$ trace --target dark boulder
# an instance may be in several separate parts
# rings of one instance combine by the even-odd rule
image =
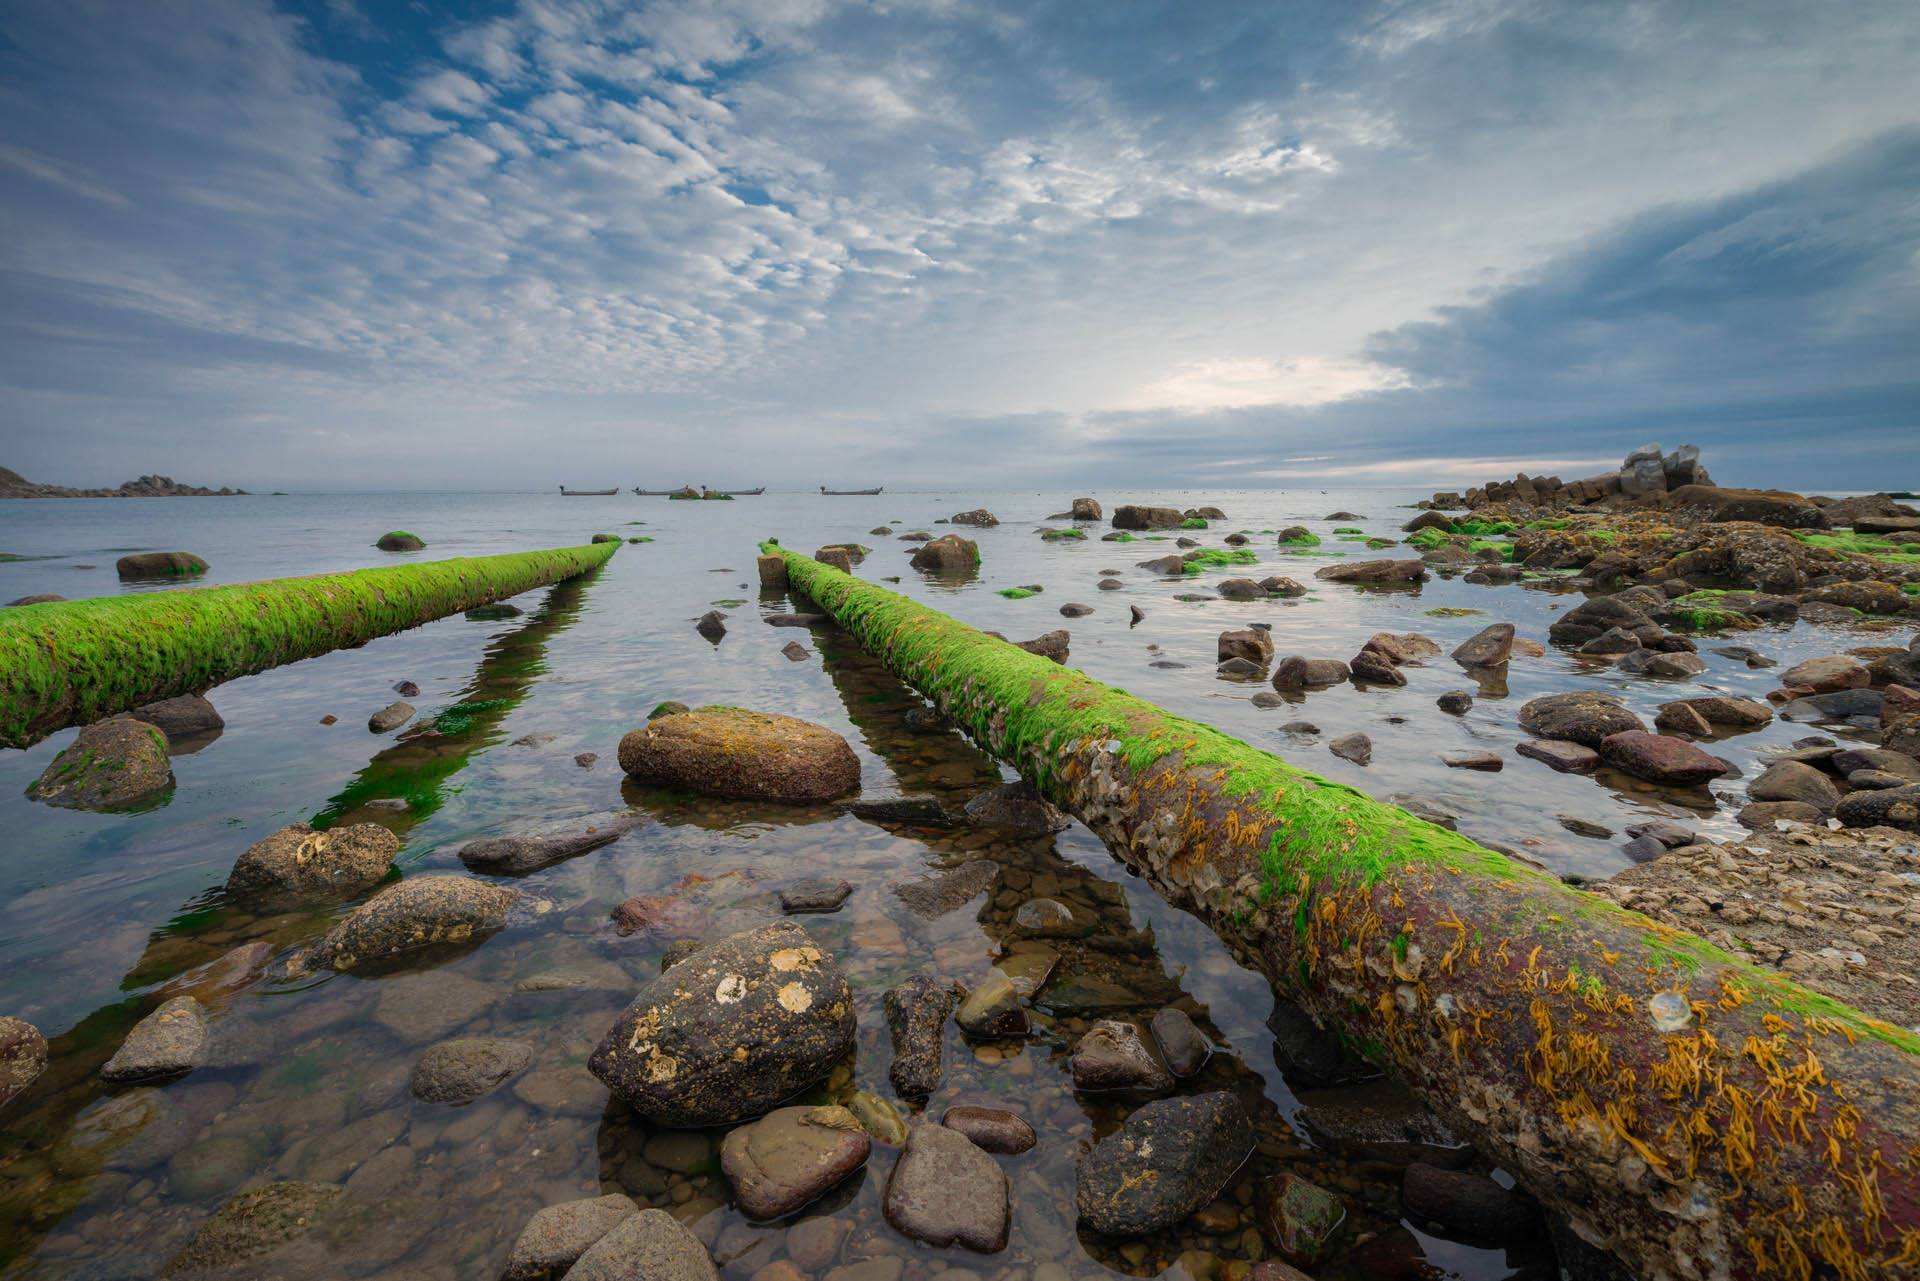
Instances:
[[[1038,1139],[1033,1127],[1019,1115],[1002,1109],[964,1105],[947,1108],[941,1119],[941,1124],[962,1133],[984,1151],[1002,1155],[1016,1155],[1032,1149]]]
[[[1276,668],[1272,678],[1273,687],[1280,690],[1314,688],[1342,683],[1349,679],[1350,671],[1348,664],[1340,660],[1294,655],[1282,660]]]
[[[70,745],[58,753],[28,789],[28,797],[56,807],[103,812],[134,809],[165,796],[175,785],[165,736],[155,726],[127,717],[116,717],[85,726]]]
[[[942,1045],[945,1025],[958,1000],[952,984],[923,975],[911,977],[885,992],[883,1009],[894,1052],[888,1076],[896,1092],[905,1099],[923,1100],[939,1088],[943,1076]]]
[[[728,1133],[721,1144],[721,1164],[741,1212],[751,1219],[768,1220],[790,1215],[832,1188],[867,1162],[872,1141],[852,1112],[841,1106],[785,1106]]]
[[[1173,1227],[1214,1198],[1251,1154],[1254,1137],[1252,1124],[1237,1098],[1226,1091],[1154,1101],[1134,1111],[1119,1129],[1107,1135],[1082,1156],[1078,1165],[1075,1204],[1082,1226],[1105,1235],[1142,1235]]]
[[[388,963],[416,952],[475,944],[505,925],[508,911],[522,899],[519,892],[469,877],[435,875],[414,877],[382,891],[340,920],[313,946],[290,962],[291,973],[328,969],[345,972]]]
[[[844,738],[831,730],[791,717],[728,707],[705,707],[654,721],[623,736],[617,752],[623,771],[637,779],[724,797],[802,804],[830,800],[858,788],[860,765]]]
[[[949,534],[921,543],[913,552],[910,563],[914,569],[936,574],[950,576],[967,575],[977,572],[981,559],[977,543],[955,534]]]
[[[220,733],[224,727],[224,720],[210,702],[201,695],[191,694],[159,701],[136,708],[129,714],[132,718],[152,725],[161,730],[172,746],[180,741],[209,737]]]
[[[125,581],[190,578],[204,574],[209,568],[207,562],[193,554],[179,551],[130,554],[117,559],[116,570],[119,578]]]
[[[1512,624],[1503,622],[1490,625],[1466,640],[1453,650],[1451,657],[1458,663],[1467,667],[1495,666],[1509,661],[1512,651],[1515,629]]]
[[[347,896],[364,890],[384,880],[402,844],[396,834],[376,824],[354,824],[317,831],[305,824],[295,824],[275,832],[247,848],[233,866],[226,884],[229,893],[238,895]]]
[[[1116,530],[1174,529],[1180,526],[1184,518],[1180,511],[1174,508],[1131,505],[1121,505],[1115,509],[1111,523]]]
[[[1536,738],[1571,741],[1596,750],[1607,736],[1631,730],[1644,730],[1644,724],[1635,714],[1622,707],[1614,696],[1591,691],[1575,691],[1536,697],[1522,706],[1518,718],[1521,727]]]
[[[1636,729],[1610,734],[1601,741],[1598,749],[1604,762],[1635,777],[1667,785],[1684,787],[1704,784],[1728,772],[1726,764],[1693,744],[1677,738]]]
[[[1174,1087],[1174,1079],[1168,1068],[1157,1059],[1134,1024],[1115,1020],[1102,1020],[1094,1023],[1074,1047],[1069,1066],[1075,1089],[1091,1091],[1117,1090],[1163,1092]]]

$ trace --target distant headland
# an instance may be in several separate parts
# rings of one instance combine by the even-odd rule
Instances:
[[[76,488],[31,482],[10,469],[0,467],[0,499],[103,497],[175,497],[244,495],[248,491],[226,487],[216,489],[180,484],[169,477],[158,475],[143,475],[116,488]]]

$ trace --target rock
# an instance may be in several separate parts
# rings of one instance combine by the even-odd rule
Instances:
[[[582,1254],[565,1276],[564,1281],[719,1281],[719,1274],[702,1243],[692,1232],[663,1210],[648,1208],[622,1218]]]
[[[855,1020],[849,987],[834,961],[796,924],[784,920],[729,936],[694,953],[644,985],[589,1058],[588,1069],[648,1120],[671,1126],[706,1126],[755,1117],[817,1080],[852,1048]]]
[[[12,1016],[0,1016],[0,1108],[4,1108],[11,1100],[19,1096],[45,1069],[48,1063],[48,1049],[44,1036],[31,1024]]]
[[[56,807],[103,812],[132,809],[162,797],[175,785],[165,736],[154,726],[126,717],[116,717],[85,726],[71,744],[57,754],[28,790],[28,797]]]
[[[1130,606],[1130,627],[1136,625],[1145,619],[1146,615],[1141,608],[1137,606]]]
[[[1161,1064],[1133,1024],[1114,1020],[1099,1020],[1075,1044],[1069,1063],[1074,1089],[1092,1091],[1117,1090],[1163,1092],[1174,1088],[1174,1079],[1167,1067]]]
[[[1500,772],[1504,767],[1504,760],[1499,754],[1489,751],[1468,751],[1443,754],[1442,761],[1449,768],[1470,770],[1484,772]]]
[[[485,838],[463,844],[458,853],[461,862],[471,870],[491,875],[524,875],[575,857],[614,842],[641,822],[637,815],[613,814],[599,817],[590,825],[537,834],[532,833]]]
[[[1137,562],[1137,566],[1155,573],[1170,576],[1182,576],[1187,562],[1181,556],[1170,554],[1165,556]]]
[[[1329,741],[1328,746],[1330,751],[1337,756],[1363,766],[1370,762],[1372,754],[1372,745],[1370,737],[1362,732],[1353,732],[1335,738]]]
[[[1799,761],[1781,760],[1769,765],[1748,787],[1748,796],[1755,801],[1793,801],[1805,803],[1823,812],[1830,812],[1840,800],[1840,789],[1821,771]]]
[[[1065,629],[1057,629],[1027,641],[1013,642],[1018,648],[1035,655],[1047,658],[1057,663],[1064,663],[1069,653],[1070,635]]]
[[[1781,491],[1736,489],[1693,483],[1676,488],[1668,495],[1671,509],[1698,509],[1707,513],[1709,520],[1716,523],[1749,522],[1791,529],[1824,529],[1829,527],[1828,517],[1819,508],[1800,495]]]
[[[1350,670],[1347,664],[1341,660],[1293,655],[1281,661],[1274,671],[1272,685],[1279,690],[1322,687],[1344,682],[1349,678]]]
[[[1270,633],[1265,627],[1222,631],[1217,638],[1217,659],[1223,661],[1234,658],[1244,659],[1262,669],[1272,660],[1274,648]]]
[[[1703,738],[1711,735],[1712,727],[1698,712],[1683,702],[1670,702],[1661,706],[1656,717],[1655,728],[1663,734],[1682,735],[1694,738]]]
[[[956,1244],[983,1253],[998,1252],[1007,1244],[1010,1215],[1008,1179],[997,1163],[958,1130],[922,1122],[911,1127],[904,1149],[890,1174],[882,1203],[886,1221],[912,1239],[940,1248]]]
[[[671,700],[666,700],[656,705],[649,713],[647,719],[651,722],[670,716],[684,714],[691,710],[686,704]]]
[[[1212,1054],[1212,1044],[1183,1010],[1169,1006],[1155,1012],[1150,1024],[1150,1030],[1167,1066],[1177,1078],[1186,1079],[1200,1071]]]
[[[1042,797],[1029,783],[1019,780],[992,788],[971,798],[964,807],[965,818],[972,826],[1008,832],[1023,836],[1036,837],[1047,836],[1065,829],[1071,822],[1069,817]]]
[[[617,753],[623,771],[637,779],[724,797],[802,804],[824,801],[858,789],[860,764],[844,738],[828,729],[791,717],[727,707],[707,707],[656,720],[623,736]]]
[[[1178,528],[1184,519],[1180,511],[1174,508],[1131,505],[1122,505],[1115,508],[1111,523],[1115,530],[1145,530]]]
[[[205,1221],[166,1267],[165,1276],[238,1269],[317,1228],[345,1191],[337,1185],[309,1182],[277,1182],[235,1195]]]
[[[1494,666],[1510,661],[1516,628],[1510,623],[1496,623],[1490,625],[1466,640],[1452,651],[1451,657],[1463,666],[1471,667]]]
[[[1271,576],[1260,581],[1259,586],[1270,595],[1285,598],[1304,597],[1308,589],[1297,581],[1289,577],[1281,576]]]
[[[1403,532],[1414,533],[1430,528],[1437,529],[1444,533],[1454,533],[1454,522],[1439,511],[1427,510],[1402,525]]]
[[[1354,561],[1321,567],[1315,571],[1315,577],[1326,581],[1372,585],[1410,584],[1425,581],[1429,575],[1425,562],[1418,560],[1374,560],[1370,561]]]
[[[997,526],[1000,522],[991,512],[983,507],[957,513],[949,518],[950,523],[978,527],[988,527]]]
[[[432,1046],[416,1063],[408,1083],[412,1094],[425,1102],[461,1105],[477,1100],[532,1063],[533,1047],[526,1042],[496,1037],[461,1037]]]
[[[810,656],[810,651],[798,642],[789,641],[779,652],[790,661],[803,661]]]
[[[637,1204],[627,1195],[615,1194],[553,1204],[536,1212],[523,1228],[510,1250],[504,1281],[552,1281],[573,1265],[578,1258],[621,1222],[639,1212]]]
[[[716,609],[707,612],[696,620],[695,629],[704,639],[716,644],[720,642],[726,634],[725,619],[726,615]]]
[[[1110,577],[1104,577],[1097,581],[1096,588],[1103,591],[1115,591],[1124,589],[1125,584],[1121,579]]]
[[[847,812],[866,821],[886,825],[907,825],[940,828],[952,828],[960,825],[960,817],[949,811],[938,799],[923,797],[894,797],[848,804]]]
[[[1748,805],[1741,809],[1736,816],[1741,825],[1756,831],[1772,830],[1777,822],[1783,821],[1813,824],[1821,823],[1824,816],[1820,810],[1803,802],[1787,801],[1783,802],[1759,802]]]
[[[1075,497],[1072,502],[1070,510],[1070,518],[1077,521],[1097,521],[1103,518],[1102,506],[1090,497]]]
[[[1006,1110],[976,1106],[956,1106],[946,1109],[940,1123],[963,1134],[985,1152],[1003,1155],[1016,1155],[1032,1149],[1038,1139],[1033,1127],[1019,1115]]]
[[[1379,1161],[1402,1166],[1418,1159],[1453,1169],[1471,1159],[1472,1149],[1457,1138],[1411,1092],[1384,1077],[1361,1084],[1311,1091],[1299,1096],[1304,1109],[1299,1116],[1312,1135],[1351,1160]]]
[[[277,831],[248,847],[236,862],[226,882],[228,892],[235,895],[350,896],[373,886],[386,876],[402,844],[397,836],[378,824],[356,824],[317,832],[305,824],[295,824]]]
[[[943,1074],[942,1047],[945,1023],[955,1008],[957,997],[952,985],[922,974],[906,980],[885,992],[883,1008],[892,1043],[893,1057],[888,1076],[897,1094],[906,1099],[922,1100],[939,1088]]]
[[[1075,1204],[1081,1225],[1105,1235],[1139,1236],[1170,1228],[1213,1200],[1251,1154],[1254,1139],[1252,1123],[1236,1097],[1226,1091],[1154,1101],[1134,1111],[1121,1127],[1096,1143],[1078,1162]]]
[[[776,553],[768,553],[757,556],[756,564],[760,588],[765,591],[785,591],[789,585],[788,568],[784,557]]]
[[[369,716],[368,724],[369,731],[380,735],[388,733],[407,723],[415,714],[415,707],[404,700],[397,700]]]
[[[523,612],[519,607],[505,602],[495,602],[476,606],[465,611],[463,617],[470,621],[499,621],[522,616]]]
[[[1893,774],[1920,783],[1920,761],[1909,755],[1880,748],[1852,748],[1834,753],[1830,763],[1836,771],[1848,776],[1861,771],[1873,771]]]
[[[762,1118],[728,1133],[721,1146],[721,1164],[741,1212],[751,1219],[768,1220],[791,1214],[818,1197],[866,1163],[872,1141],[850,1110],[837,1106],[794,1106],[775,1109]]]
[[[1224,579],[1215,585],[1220,597],[1230,600],[1245,601],[1267,598],[1268,593],[1260,584],[1251,579],[1240,577]]]
[[[1780,678],[1783,685],[1793,690],[1816,694],[1829,693],[1840,690],[1864,687],[1870,684],[1871,676],[1865,665],[1849,655],[1832,655],[1805,660],[1787,669]]]
[[[1612,627],[1580,645],[1579,652],[1584,655],[1600,657],[1611,657],[1632,653],[1642,648],[1642,642],[1635,632],[1623,627]]]
[[[1778,708],[1780,719],[1791,721],[1843,721],[1854,717],[1879,718],[1885,698],[1879,690],[1851,688],[1793,698]]]
[[[837,912],[854,890],[852,884],[846,880],[829,878],[810,878],[785,887],[779,892],[782,911],[788,914],[823,914]]]
[[[798,1267],[809,1273],[819,1273],[833,1262],[852,1225],[844,1220],[821,1216],[809,1216],[791,1226],[785,1234],[787,1254]]]
[[[1464,690],[1452,690],[1444,693],[1436,699],[1436,706],[1441,710],[1450,714],[1461,715],[1473,708],[1474,699],[1472,693]]]
[[[1257,680],[1265,675],[1265,668],[1261,665],[1245,658],[1233,657],[1220,662],[1216,669],[1217,675],[1224,679],[1241,680]]]
[[[1635,777],[1662,784],[1683,787],[1701,785],[1728,772],[1726,764],[1693,744],[1680,739],[1636,729],[1610,734],[1599,745],[1602,761]]]
[[[1610,735],[1631,730],[1645,730],[1638,717],[1620,705],[1615,696],[1588,691],[1576,691],[1537,697],[1522,706],[1518,717],[1521,727],[1537,738],[1570,741],[1595,749]]]
[[[999,874],[999,864],[989,859],[974,859],[915,880],[891,886],[892,891],[915,914],[929,919],[941,916],[962,907],[993,885]]]
[[[201,1064],[207,1047],[208,1025],[203,1006],[191,996],[179,996],[167,1001],[137,1023],[112,1058],[100,1068],[101,1079],[115,1083],[159,1082],[185,1075]]]
[[[1662,652],[1647,647],[1627,653],[1619,662],[1618,671],[1660,678],[1684,678],[1700,674],[1707,669],[1705,662],[1692,652]]]
[[[1841,798],[1834,810],[1834,815],[1846,827],[1890,826],[1913,832],[1920,832],[1920,784],[1895,788],[1855,791]]]
[[[968,1036],[983,1039],[991,1039],[1024,1036],[1029,1030],[1030,1020],[1009,977],[998,970],[990,970],[987,976],[969,990],[955,1011],[955,1021]]]
[[[295,959],[290,968],[296,973],[325,969],[345,972],[394,960],[425,949],[475,943],[505,925],[508,910],[522,899],[517,891],[461,876],[431,875],[410,878],[380,892],[341,919],[313,947]]]
[[[1407,679],[1390,659],[1376,650],[1361,649],[1349,663],[1350,677],[1355,684],[1375,684],[1399,687],[1406,685]]]
[[[964,575],[977,571],[981,561],[977,543],[955,534],[949,534],[921,543],[913,552],[909,563],[914,569],[945,575]]]
[[[1330,1255],[1348,1216],[1340,1197],[1297,1175],[1286,1173],[1264,1180],[1256,1199],[1263,1224],[1263,1234],[1274,1249],[1302,1264],[1311,1265]]]
[[[196,555],[180,551],[169,551],[132,554],[120,557],[116,563],[116,572],[121,580],[130,581],[197,577],[208,570],[208,563]]]
[[[210,702],[201,695],[183,695],[136,707],[129,715],[134,719],[155,726],[167,737],[170,745],[182,740],[191,740],[218,734],[224,727],[224,720]]]
[[[1530,1237],[1540,1226],[1539,1212],[1533,1202],[1482,1174],[1443,1169],[1420,1161],[1409,1165],[1403,1174],[1402,1202],[1409,1216],[1442,1226],[1448,1237],[1472,1243],[1495,1245]]]

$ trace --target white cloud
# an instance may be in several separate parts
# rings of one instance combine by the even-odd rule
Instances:
[[[1276,361],[1260,357],[1212,359],[1186,362],[1164,376],[1146,384],[1113,408],[1127,410],[1165,410],[1175,412],[1203,412],[1259,406],[1307,407],[1325,405],[1363,395],[1408,387],[1408,380],[1400,371],[1362,360],[1347,360],[1309,356]]]

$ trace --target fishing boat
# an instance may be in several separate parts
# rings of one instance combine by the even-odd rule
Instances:
[[[679,491],[673,490],[648,490],[638,487],[634,487],[632,491],[635,494],[641,496],[670,496]]]
[[[881,494],[883,487],[879,486],[865,489],[843,490],[831,490],[822,485],[819,492],[824,496],[871,496]]]
[[[562,495],[576,497],[597,496],[614,496],[620,492],[618,487],[602,490],[583,491],[579,490],[570,490],[563,484],[559,486]]]
[[[709,491],[709,492],[730,497],[747,496],[759,496],[764,494],[766,488],[762,486],[757,488],[732,491]]]

